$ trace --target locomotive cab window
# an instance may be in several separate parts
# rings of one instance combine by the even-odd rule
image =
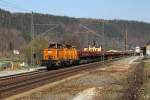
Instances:
[[[62,44],[54,43],[55,44],[51,44],[50,43],[49,48],[53,48],[58,49],[63,48],[63,45]]]

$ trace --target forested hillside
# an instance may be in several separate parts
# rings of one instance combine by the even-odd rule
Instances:
[[[101,45],[105,44],[105,48],[108,49],[123,49],[124,47],[124,37],[125,29],[127,29],[128,35],[128,47],[131,48],[134,46],[139,45],[144,45],[150,38],[150,24],[148,23],[134,21],[116,20],[105,20],[104,23],[104,28],[103,25],[103,20],[93,19],[76,18],[72,18],[64,16],[56,16],[44,14],[34,13],[33,16],[34,30],[32,30],[31,32],[32,15],[29,13],[13,13],[1,9],[0,12],[0,52],[9,51],[13,50],[14,49],[20,49],[25,46],[28,45],[31,40],[33,35],[32,32],[34,31],[34,34],[35,38],[39,36],[44,37],[49,41],[67,43],[75,45],[79,48],[81,48],[87,46],[89,42],[91,44],[93,40],[97,41],[97,45]],[[104,35],[105,39],[103,39],[103,32],[104,30]]]

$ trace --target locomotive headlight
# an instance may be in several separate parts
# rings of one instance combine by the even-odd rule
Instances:
[[[48,54],[51,54],[52,52],[53,51],[48,51]]]

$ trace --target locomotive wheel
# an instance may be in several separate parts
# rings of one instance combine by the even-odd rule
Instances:
[[[51,65],[47,65],[46,67],[48,71],[49,70],[51,69]]]

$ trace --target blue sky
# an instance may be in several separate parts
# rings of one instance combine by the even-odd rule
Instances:
[[[0,0],[0,8],[6,9],[15,12],[25,12],[28,10],[26,9],[31,10],[37,12],[51,14],[56,15],[69,16],[74,17],[91,18],[110,19],[117,19],[136,20],[141,21],[150,22],[150,0]]]

